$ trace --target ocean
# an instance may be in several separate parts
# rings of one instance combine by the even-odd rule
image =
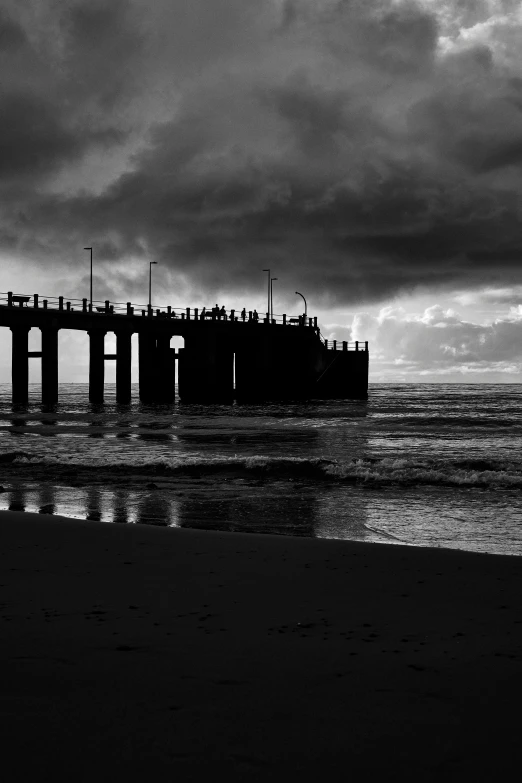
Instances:
[[[134,402],[126,407],[115,403],[115,386],[106,385],[106,402],[102,407],[89,404],[86,384],[60,385],[60,404],[48,410],[39,403],[39,386],[31,385],[29,406],[15,409],[10,403],[10,385],[0,385],[0,509],[25,510],[118,524],[141,524],[329,538],[460,549],[522,556],[522,385],[370,384],[368,401],[319,401],[258,405],[140,405],[136,384],[133,388]]]

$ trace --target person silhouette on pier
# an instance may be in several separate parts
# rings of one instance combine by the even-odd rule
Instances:
[[[225,308],[226,307],[222,306],[220,312],[220,317],[222,317],[225,321],[227,317]]]
[[[255,311],[254,309],[253,314],[253,320],[254,322],[258,322],[259,318],[259,316],[256,309]]]
[[[244,307],[241,313],[241,317],[243,322],[245,322],[246,316],[246,310]]]

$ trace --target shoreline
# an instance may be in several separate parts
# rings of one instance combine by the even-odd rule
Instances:
[[[18,512],[0,512],[0,595],[2,719],[6,769],[17,769],[16,781],[39,776],[56,780],[175,779],[186,781],[226,775],[229,780],[363,779],[400,774],[404,780],[484,779],[510,774],[519,762],[518,712],[522,697],[522,564],[517,557],[432,548],[271,535],[110,524]]]
[[[0,518],[7,514],[21,514],[25,517],[46,518],[69,523],[93,525],[111,525],[161,529],[174,531],[187,532],[191,531],[202,534],[212,534],[245,536],[249,538],[255,537],[297,540],[326,541],[373,546],[379,545],[397,548],[417,549],[465,553],[490,557],[521,558],[522,553],[516,552],[492,552],[469,549],[461,547],[450,547],[441,545],[433,546],[402,541],[388,533],[365,526],[367,531],[376,537],[372,540],[362,540],[355,538],[336,538],[332,536],[321,536],[302,534],[263,532],[244,530],[230,530],[215,528],[193,527],[187,525],[147,522],[142,522],[95,520],[80,516],[60,514],[42,511],[16,510],[0,509]],[[155,489],[160,488],[155,485]]]

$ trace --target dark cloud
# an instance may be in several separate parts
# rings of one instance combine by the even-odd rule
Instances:
[[[455,20],[446,28],[428,2],[268,0],[162,1],[150,4],[120,0],[114,3],[74,2],[59,14],[45,3],[47,28],[56,30],[56,46],[43,50],[27,20],[15,14],[0,19],[0,32],[7,28],[12,64],[26,47],[24,89],[14,75],[9,89],[0,99],[9,121],[0,131],[0,168],[9,180],[9,204],[3,214],[5,244],[33,257],[67,259],[89,240],[100,258],[119,261],[132,257],[156,258],[209,291],[258,286],[260,268],[270,262],[280,280],[305,286],[326,303],[379,299],[418,287],[445,287],[522,280],[517,248],[522,247],[519,194],[522,176],[522,64],[503,38],[496,52],[494,26],[486,42],[470,42],[446,51],[438,46],[442,34],[456,34],[459,25],[488,21],[485,3],[445,2],[445,13]],[[130,143],[135,147],[108,184],[81,193],[81,178],[64,192],[52,184],[57,172],[72,169],[95,150]]]
[[[505,73],[495,68],[491,52],[487,47],[479,46],[447,58],[437,74],[436,89],[433,94],[417,102],[408,113],[409,125],[413,140],[435,149],[442,159],[450,159],[463,166],[463,176],[522,164],[522,86],[518,78],[507,79]]]
[[[36,95],[19,93],[0,95],[0,176],[4,184],[13,179],[18,182],[25,181],[35,184],[43,177],[52,173],[68,162],[73,161],[94,145],[103,145],[115,143],[121,140],[124,134],[116,129],[103,129],[79,130],[69,123],[60,107]]]
[[[87,2],[72,3],[59,19],[60,31],[64,47],[64,64],[67,71],[66,92],[71,101],[81,106],[87,103],[91,110],[95,107],[104,111],[110,111],[115,105],[134,94],[135,88],[134,79],[138,76],[143,40],[137,25],[138,19],[133,16],[131,4],[126,0],[111,0],[110,4],[102,0],[91,0]]]
[[[13,20],[0,8],[0,53],[12,52],[23,47],[27,44],[27,39],[23,28]]]
[[[0,85],[0,169],[3,189],[14,180],[15,187],[23,183],[29,190],[25,195],[27,207],[31,208],[31,198],[42,183],[42,178],[54,176],[63,167],[76,163],[89,151],[123,143],[130,132],[116,111],[111,115],[107,114],[107,107],[120,106],[124,96],[132,91],[128,64],[134,62],[139,48],[138,34],[128,23],[128,4],[122,0],[117,0],[108,7],[102,2],[76,3],[61,6],[49,3],[28,3],[33,9],[13,7],[10,16],[6,9],[0,13],[0,54],[2,69],[2,81]],[[33,14],[23,13],[32,10]]]

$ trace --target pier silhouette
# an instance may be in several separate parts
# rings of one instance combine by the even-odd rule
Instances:
[[[116,398],[119,403],[129,403],[131,399],[132,334],[138,334],[139,398],[144,403],[171,403],[175,395],[175,365],[178,361],[178,390],[181,401],[223,402],[298,399],[365,399],[368,391],[368,343],[327,341],[321,335],[316,319],[303,315],[292,317],[231,310],[216,306],[210,309],[141,306],[130,303],[102,302],[16,294],[0,292],[0,326],[9,327],[12,333],[12,401],[17,404],[28,403],[29,359],[41,359],[42,402],[49,406],[57,403],[59,366],[58,333],[60,329],[83,331],[89,335],[89,400],[94,403],[103,403],[105,361],[116,361]],[[28,351],[30,328],[41,329],[41,351]],[[116,334],[116,354],[105,353],[105,336],[109,331]],[[170,347],[171,337],[183,337],[185,346],[177,351]]]

